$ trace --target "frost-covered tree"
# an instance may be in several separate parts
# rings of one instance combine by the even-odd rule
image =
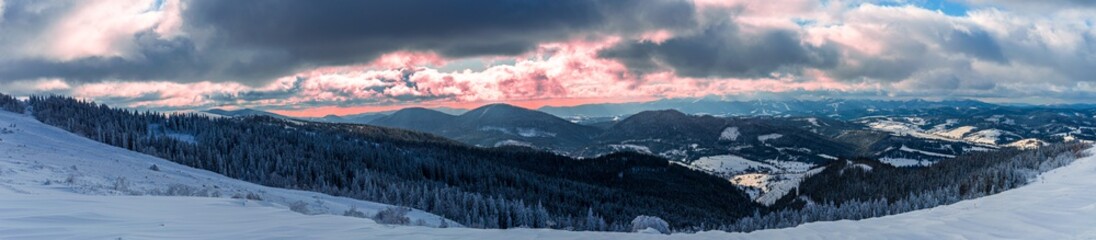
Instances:
[[[643,231],[649,228],[658,231],[659,233],[668,234],[671,232],[668,223],[662,219],[657,217],[640,215],[631,221],[631,232],[638,232]]]
[[[795,227],[800,224],[817,221],[854,220],[884,216],[944,205],[997,193],[1024,185],[1033,180],[1037,174],[1065,165],[1078,158],[1089,145],[1081,143],[1067,143],[1020,151],[981,152],[938,163],[929,168],[895,168],[876,165],[872,172],[850,171],[839,173],[848,164],[870,164],[870,160],[849,163],[838,161],[826,166],[828,170],[806,179],[800,187],[806,189],[799,194],[786,196],[775,210],[740,219],[729,225],[723,225],[720,229],[730,231],[751,231],[763,229]],[[801,199],[810,199],[805,204]]]
[[[9,95],[4,94],[0,92],[0,110],[8,111],[10,112],[21,113],[25,112],[25,104],[21,101]]]
[[[551,153],[505,148],[487,149],[464,145],[430,134],[364,125],[290,121],[269,117],[212,118],[197,114],[166,114],[117,109],[87,101],[57,96],[32,96],[25,104],[34,108],[33,116],[41,122],[111,145],[163,158],[187,166],[211,171],[241,180],[269,186],[311,191],[425,210],[474,228],[548,227],[564,229],[625,230],[629,220],[640,214],[656,214],[683,226],[723,223],[741,217],[757,208],[743,193],[725,180],[677,165],[667,164],[664,158],[630,153],[613,154],[597,158],[579,160]],[[590,210],[598,214],[588,225],[586,218]],[[616,177],[619,172],[632,171],[623,179]],[[709,204],[713,202],[731,202],[737,204]]]
[[[667,220],[675,230],[718,228],[743,231],[795,225],[812,221],[872,217],[935,206],[995,193],[1019,186],[1038,173],[1069,161],[1047,161],[1077,146],[1048,146],[1035,151],[1004,150],[963,156],[922,169],[895,169],[875,165],[872,172],[848,171],[843,175],[824,172],[805,180],[800,188],[771,208],[758,206],[728,181],[675,164],[655,156],[621,153],[580,160],[551,153],[522,149],[473,147],[425,133],[362,125],[291,121],[267,117],[212,118],[196,114],[166,114],[119,109],[71,98],[31,96],[26,102],[13,101],[29,109],[37,120],[100,142],[162,158],[184,165],[267,186],[304,190],[424,210],[473,228],[544,227],[562,229],[627,231],[636,215],[653,215]],[[200,194],[204,189],[178,188],[179,194]],[[238,197],[259,200],[261,195],[250,193]],[[0,102],[13,102],[8,98],[0,97]],[[809,204],[795,199],[811,199]]]
[[[594,231],[602,231],[606,230],[608,226],[605,220],[600,216],[594,213],[593,208],[588,208],[584,226],[585,226],[585,230]]]

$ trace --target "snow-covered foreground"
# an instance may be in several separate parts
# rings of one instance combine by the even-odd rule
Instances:
[[[391,206],[377,203],[333,196],[312,192],[266,187],[226,177],[212,172],[187,167],[162,159],[99,143],[41,123],[29,116],[4,111],[0,111],[0,197],[7,200],[20,199],[71,199],[82,198],[86,195],[104,195],[111,199],[126,195],[164,195],[148,198],[167,201],[181,196],[197,196],[227,198],[237,197],[243,199],[233,199],[241,204],[261,204],[257,201],[245,200],[250,195],[252,199],[261,198],[262,204],[284,208],[294,205],[294,210],[310,214],[341,214],[352,206],[368,215]],[[429,225],[439,225],[440,217],[425,212],[414,210],[407,215],[414,222],[421,219]],[[0,215],[12,209],[5,208]],[[9,225],[0,223],[0,229]]]
[[[218,184],[223,192],[264,190],[268,198],[300,196],[310,199],[315,196],[335,202],[363,203],[313,193],[281,190],[249,185],[207,172],[190,169],[158,159],[95,143],[8,113],[0,113],[0,128],[17,121],[19,132],[0,135],[0,230],[0,239],[154,239],[177,238],[214,239],[525,239],[1001,239],[1096,239],[1096,184],[1096,157],[1085,157],[1070,165],[1047,173],[1030,185],[999,194],[946,206],[868,220],[809,223],[795,228],[768,230],[746,233],[706,232],[694,234],[657,235],[528,229],[494,230],[381,225],[366,219],[329,215],[306,215],[291,211],[282,204],[239,199],[171,196],[124,196],[115,191],[109,181],[121,175],[129,179],[131,189],[156,189],[157,185],[177,182],[195,184]],[[79,175],[75,184],[63,183],[74,164]],[[160,166],[159,172],[146,169],[152,162]],[[83,185],[93,186],[94,191],[81,190]],[[45,180],[61,181],[44,185]]]

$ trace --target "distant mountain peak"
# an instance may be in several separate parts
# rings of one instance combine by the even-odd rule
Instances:
[[[637,114],[637,115],[642,114],[667,115],[679,115],[681,116],[688,115],[684,113],[675,109],[663,109],[661,110],[654,110],[644,111]]]
[[[370,120],[369,124],[374,125],[414,130],[429,132],[435,129],[442,127],[455,116],[438,111],[419,107],[410,107],[396,111],[389,115]]]
[[[216,115],[228,117],[254,116],[269,116],[279,118],[287,119],[291,117],[289,117],[282,115],[265,111],[247,108],[243,108],[234,110],[228,110],[220,108],[213,108],[202,112]]]
[[[504,103],[496,103],[492,104],[488,104],[471,110],[459,116],[459,118],[466,119],[493,119],[497,120],[521,118],[535,117],[538,118],[558,118],[549,114]]]
[[[393,115],[402,113],[406,114],[407,113],[416,113],[416,112],[420,113],[425,112],[436,113],[445,114],[443,112],[421,107],[407,107],[409,108],[404,108],[399,110],[395,112],[393,112]]]
[[[665,109],[661,110],[653,110],[643,111],[633,115],[627,119],[656,119],[669,120],[689,118],[689,115],[677,110],[673,109]]]
[[[524,108],[517,106],[504,103],[493,103],[491,104],[487,104],[471,110],[468,112],[485,111],[512,111],[516,110],[527,111],[535,111],[533,110]]]

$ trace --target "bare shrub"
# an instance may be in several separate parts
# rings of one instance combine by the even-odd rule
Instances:
[[[410,212],[410,208],[402,207],[389,207],[377,213],[373,218],[376,222],[383,224],[406,225],[410,223],[410,219],[405,215]]]

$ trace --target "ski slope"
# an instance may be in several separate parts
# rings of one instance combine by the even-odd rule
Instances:
[[[581,232],[538,229],[495,230],[382,225],[366,219],[325,214],[307,215],[289,210],[278,198],[324,200],[328,210],[339,211],[335,205],[360,204],[359,209],[376,204],[306,192],[266,188],[229,179],[209,172],[186,168],[160,159],[107,146],[41,124],[27,117],[0,112],[0,128],[16,122],[18,131],[0,136],[0,239],[385,239],[469,239],[482,240],[505,239],[1002,239],[1096,239],[1096,183],[1096,157],[1082,158],[1070,165],[1044,174],[1032,184],[999,194],[940,207],[891,216],[855,221],[818,222],[787,229],[764,230],[748,233],[704,232],[693,234],[656,235],[629,233]],[[264,191],[267,201],[211,197],[127,195],[127,191],[151,191],[173,183],[217,185],[224,194],[241,191]],[[120,176],[130,179],[127,190],[116,190],[112,182]],[[435,217],[418,211],[411,214],[420,219]],[[63,182],[73,173],[78,173],[73,184]],[[147,170],[150,164],[157,164],[162,171]],[[45,180],[57,181],[45,186]]]

